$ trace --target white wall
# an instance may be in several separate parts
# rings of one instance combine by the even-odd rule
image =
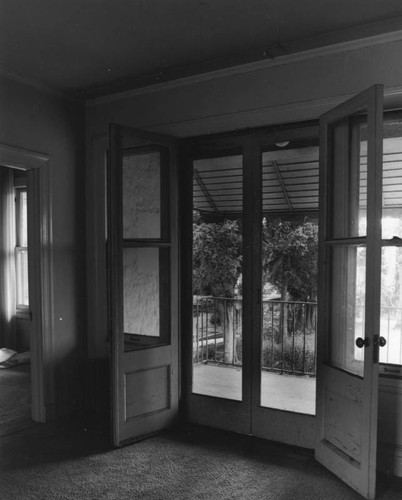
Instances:
[[[54,339],[53,343],[55,376],[56,411],[60,414],[72,411],[79,399],[83,381],[79,380],[82,361],[86,346],[85,339],[85,299],[85,218],[84,178],[85,114],[83,106],[9,79],[0,78],[0,143],[49,155],[52,204],[53,258],[53,275]]]

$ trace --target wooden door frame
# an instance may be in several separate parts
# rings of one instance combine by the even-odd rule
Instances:
[[[55,393],[53,351],[53,276],[52,253],[52,231],[50,173],[49,156],[45,154],[27,150],[7,145],[0,144],[0,165],[6,167],[25,170],[28,174],[28,220],[30,303],[32,314],[32,324],[35,334],[30,336],[31,368],[31,413],[33,421],[42,423],[55,418]]]

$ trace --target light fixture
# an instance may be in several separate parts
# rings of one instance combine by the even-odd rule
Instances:
[[[289,143],[291,141],[280,141],[282,142],[277,142],[274,144],[278,147],[282,147],[280,148],[286,147]]]

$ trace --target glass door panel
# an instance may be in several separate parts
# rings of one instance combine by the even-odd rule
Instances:
[[[214,158],[199,159],[193,162],[193,242],[192,265],[193,300],[193,378],[192,393],[242,401],[242,347],[243,337],[242,304],[242,259],[243,249],[242,226],[243,196],[243,156],[239,154]]]
[[[400,117],[384,121],[383,160],[383,188],[382,249],[381,284],[381,307],[380,330],[379,335],[384,339],[385,343],[380,349],[379,356],[380,363],[385,364],[402,365],[402,234],[402,123]],[[391,369],[390,373],[395,373],[395,367],[382,367],[385,373]]]
[[[329,139],[333,153],[332,164],[328,181],[331,186],[331,195],[329,199],[329,210],[331,215],[328,226],[328,236],[332,239],[359,237],[366,237],[367,213],[367,124],[362,118],[360,123],[355,119],[347,118],[334,123],[331,129],[331,135]]]
[[[331,299],[331,308],[329,312],[328,329],[329,344],[328,363],[336,367],[363,377],[364,350],[356,345],[356,338],[364,338],[365,298],[366,253],[365,247],[345,246],[334,246],[330,251],[328,264],[331,270],[329,287]]]
[[[259,400],[261,407],[315,415],[317,299],[318,206],[319,154],[316,136],[271,146],[262,152],[261,186],[262,190],[261,257],[261,359]]]

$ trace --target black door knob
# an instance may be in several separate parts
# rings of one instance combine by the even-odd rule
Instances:
[[[357,347],[360,348],[367,347],[369,344],[369,339],[367,338],[364,339],[360,337],[358,338],[357,338],[355,342]]]
[[[382,347],[386,345],[386,339],[384,337],[380,336],[379,339],[379,346]]]

